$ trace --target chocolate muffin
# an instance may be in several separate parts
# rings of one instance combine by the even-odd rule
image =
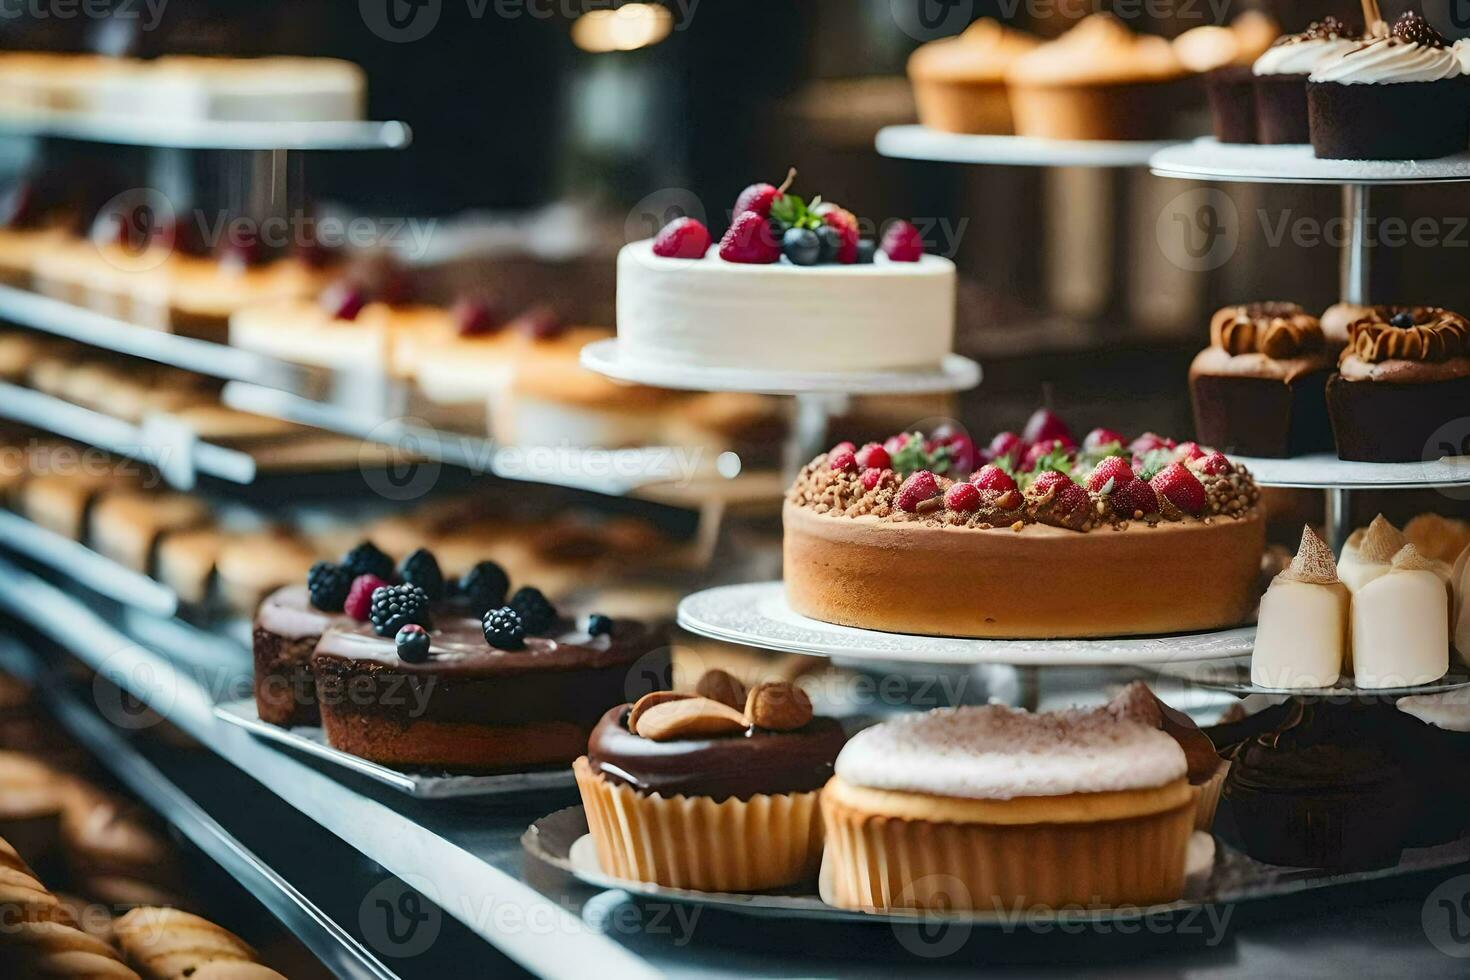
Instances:
[[[585,628],[554,613],[527,636],[518,615],[513,628],[491,618],[511,611],[509,607],[489,613],[485,619],[437,617],[423,649],[411,649],[367,623],[338,626],[322,636],[311,659],[324,734],[332,747],[390,766],[470,773],[484,773],[569,764],[584,751],[588,736],[605,712],[628,699],[631,690],[668,687],[669,657],[662,631],[636,622],[592,616]]]
[[[1362,44],[1324,58],[1313,67],[1306,86],[1310,138],[1317,158],[1394,160],[1433,159],[1464,151],[1470,143],[1470,102],[1466,96],[1460,61],[1446,40],[1418,12],[1410,10],[1397,19],[1389,36],[1367,38]]]
[[[1331,449],[1332,436],[1326,408],[1325,391],[1333,361],[1317,319],[1292,303],[1264,302],[1223,308],[1211,320],[1211,345],[1194,358],[1189,376],[1198,440],[1232,454],[1278,458]]]
[[[1252,858],[1269,864],[1337,870],[1358,870],[1389,866],[1399,859],[1419,809],[1415,786],[1386,741],[1374,715],[1394,709],[1385,705],[1341,704],[1297,699],[1278,728],[1246,740],[1236,749],[1223,794],[1231,806],[1242,847]]]
[[[1376,306],[1349,326],[1351,344],[1340,360],[1338,371],[1328,382],[1326,396],[1339,456],[1349,461],[1392,462],[1433,460],[1462,453],[1465,447],[1449,444],[1441,438],[1442,427],[1464,416],[1470,403],[1470,322],[1462,315],[1437,307]]]

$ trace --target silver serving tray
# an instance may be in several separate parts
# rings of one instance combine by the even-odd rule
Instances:
[[[344,752],[327,745],[320,727],[300,726],[286,729],[261,721],[253,699],[241,699],[216,705],[214,715],[222,721],[240,727],[257,737],[334,764],[413,797],[421,799],[444,799],[568,789],[576,784],[570,768],[494,775],[463,775],[424,773],[394,769]]]
[[[1407,849],[1397,866],[1370,871],[1343,873],[1273,866],[1258,862],[1203,833],[1195,833],[1190,843],[1189,868],[1184,898],[1172,903],[1145,907],[1033,909],[936,913],[900,912],[871,913],[837,908],[826,904],[808,888],[756,893],[702,892],[618,879],[603,872],[598,865],[582,806],[575,806],[551,813],[532,824],[521,837],[526,853],[590,886],[669,901],[696,904],[751,916],[897,924],[956,923],[1013,930],[1021,917],[1026,924],[1114,922],[1197,914],[1206,907],[1278,898],[1324,888],[1374,881],[1457,865],[1470,858],[1470,838],[1429,848]]]

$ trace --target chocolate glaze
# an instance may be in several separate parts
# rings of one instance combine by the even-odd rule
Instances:
[[[625,704],[607,711],[592,733],[587,754],[592,769],[605,778],[647,794],[705,796],[721,801],[730,798],[745,800],[760,794],[804,793],[820,789],[833,774],[833,764],[847,737],[839,721],[819,717],[794,732],[774,732],[752,729],[739,736],[659,742],[637,736],[627,729],[626,718],[631,705]]]
[[[432,631],[429,658],[423,663],[408,663],[398,657],[393,639],[376,636],[370,623],[330,629],[318,643],[312,661],[320,702],[348,710],[400,718],[406,723],[419,720],[505,725],[564,720],[590,729],[607,709],[647,690],[668,687],[669,659],[661,631],[633,621],[615,621],[610,635],[591,637],[563,619],[547,637],[527,637],[525,650],[503,651],[487,644],[478,619],[440,617]]]

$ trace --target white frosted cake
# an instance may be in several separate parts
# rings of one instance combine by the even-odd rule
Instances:
[[[889,221],[880,244],[862,236],[863,221],[846,209],[817,197],[808,202],[789,191],[795,170],[779,188],[762,182],[746,187],[735,203],[731,224],[717,245],[704,225],[690,216],[673,220],[655,238],[627,244],[618,254],[617,325],[620,356],[628,360],[689,367],[796,372],[846,372],[935,369],[954,348],[956,275],[952,261],[928,254],[921,232],[907,221]]]
[[[880,256],[868,265],[741,264],[723,260],[713,250],[701,260],[666,259],[653,254],[652,239],[625,245],[618,257],[617,324],[621,356],[690,366],[780,370],[849,371],[934,368],[952,351],[955,319],[955,266],[946,258],[926,255],[916,262],[890,262]]]

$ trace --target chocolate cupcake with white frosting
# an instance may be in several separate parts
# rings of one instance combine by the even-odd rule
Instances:
[[[1305,32],[1281,37],[1255,60],[1252,66],[1256,142],[1264,144],[1286,144],[1310,142],[1307,108],[1306,87],[1309,74],[1322,58],[1352,49],[1361,41],[1361,32],[1347,26],[1334,16],[1310,25]]]
[[[1317,158],[1394,160],[1433,159],[1464,151],[1470,143],[1470,100],[1466,100],[1460,60],[1448,43],[1418,12],[1408,11],[1396,20],[1389,36],[1369,38],[1357,46],[1317,61],[1306,83],[1311,141]]]

